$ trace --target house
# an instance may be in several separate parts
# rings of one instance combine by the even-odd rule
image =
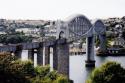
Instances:
[[[125,49],[125,40],[121,37],[117,37],[119,38],[115,38],[113,46],[114,45],[119,46],[123,46]]]

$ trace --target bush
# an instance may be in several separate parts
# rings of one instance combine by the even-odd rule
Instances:
[[[17,33],[13,34],[1,34],[0,37],[0,43],[5,44],[13,44],[27,42],[31,42],[32,41],[32,37],[28,36],[23,35],[25,34],[20,34]]]
[[[9,53],[0,53],[0,83],[18,83],[16,82],[21,83],[30,83],[30,81],[24,76],[27,76],[23,73],[22,73],[24,69],[23,70],[23,65],[19,65],[20,61],[17,65],[15,62],[16,62],[14,56],[10,56],[12,55]]]
[[[41,66],[36,66],[38,67],[34,68],[35,72],[35,74],[41,77],[42,77],[46,76],[49,72],[50,71],[50,67],[48,66],[43,66],[45,67]]]
[[[43,67],[38,66],[40,67],[35,68],[35,72],[37,73],[37,76],[31,80],[32,82],[33,83],[69,83],[69,82],[68,78],[60,74],[59,75],[57,71],[51,71],[50,73],[49,69],[51,69],[47,66]]]
[[[26,61],[16,60],[14,56],[13,56],[9,53],[0,53],[0,83],[69,83],[67,78],[66,77],[59,74],[55,71],[50,72],[50,67],[48,66],[37,66],[35,69],[32,62],[30,61]]]
[[[57,79],[57,81],[56,79],[54,83],[69,83],[69,79],[68,81],[67,77],[63,76],[59,76]]]
[[[11,62],[10,66],[8,66],[9,68],[7,69],[11,72],[14,72],[20,74],[24,76],[29,76],[34,75],[34,67],[32,62],[30,61],[25,61],[18,60]]]
[[[12,54],[8,53],[3,53],[5,52],[1,53],[0,54],[0,72],[6,71],[6,70],[11,63],[13,60],[14,62],[14,56],[9,56]]]
[[[108,62],[104,64],[99,68],[96,68],[92,73],[90,77],[90,79],[88,79],[86,83],[125,83],[125,69],[123,69],[119,63],[113,62]]]

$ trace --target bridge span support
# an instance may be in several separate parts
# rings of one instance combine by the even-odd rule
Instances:
[[[67,75],[65,76],[69,77],[69,45],[66,41],[65,43],[59,44],[57,42],[56,49],[56,53],[58,57],[57,58],[57,63],[56,66],[58,63],[57,70],[60,74]]]
[[[102,52],[106,52],[106,35],[105,34],[101,34],[99,35],[100,45],[100,51]]]
[[[29,49],[28,52],[28,59],[34,62],[34,49]]]
[[[54,70],[58,70],[58,60],[57,49],[56,45],[54,46],[53,47],[53,68]]]
[[[41,66],[42,64],[43,66],[43,47],[39,47],[38,49],[37,47],[37,64]]]
[[[86,43],[87,45],[86,50],[87,60],[84,62],[86,62],[85,66],[88,67],[94,67],[95,65],[95,63],[94,54],[95,56],[94,51],[94,36],[90,37],[87,37],[86,39]]]
[[[51,64],[50,63],[50,46],[46,46],[44,47],[45,51],[45,65]]]
[[[14,55],[15,55],[17,59],[21,59],[22,51],[22,47],[23,46],[19,45],[17,46],[16,47],[16,51],[15,49]]]

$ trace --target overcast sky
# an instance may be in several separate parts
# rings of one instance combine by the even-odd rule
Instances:
[[[0,0],[0,18],[13,19],[37,19],[50,20],[63,19],[73,14],[83,14],[89,18],[91,19],[95,18],[99,18],[116,17],[120,17],[125,16],[125,0]]]

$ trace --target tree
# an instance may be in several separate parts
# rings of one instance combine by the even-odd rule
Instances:
[[[125,83],[125,69],[122,67],[121,66],[119,63],[113,62],[108,62],[104,64],[99,68],[96,68],[92,73],[90,77],[87,81],[86,83]]]
[[[125,31],[123,31],[122,34],[123,39],[125,40]]]
[[[5,44],[3,43],[7,44],[9,43],[12,44],[20,43],[27,42],[31,42],[32,41],[32,37],[28,36],[26,36],[22,33],[16,32],[18,33],[10,34],[1,34],[0,37],[0,43],[1,43]]]
[[[30,61],[24,61],[18,60],[14,57],[16,56],[12,56],[11,53],[0,53],[0,83],[69,83],[69,81],[67,77],[65,76],[63,76],[56,71],[52,71],[51,73],[50,68],[49,66],[38,66],[34,68],[33,63]]]

